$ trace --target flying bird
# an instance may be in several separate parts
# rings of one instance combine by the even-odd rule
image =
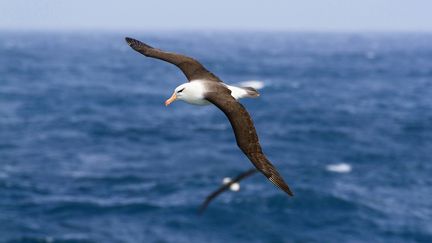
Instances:
[[[178,54],[169,52],[154,48],[142,42],[126,36],[126,41],[131,48],[140,53],[146,56],[162,60],[175,65],[180,69],[189,81],[176,87],[171,97],[164,102],[166,106],[177,100],[181,100],[194,105],[206,105],[213,104],[225,113],[232,126],[238,146],[258,170],[263,174],[275,185],[289,195],[293,196],[292,192],[277,170],[266,157],[263,152],[252,120],[249,114],[242,104],[237,101],[241,98],[253,98],[260,95],[254,88],[248,87],[239,87],[227,85],[215,75],[206,69],[203,65],[193,58]]]
[[[219,195],[225,191],[226,191],[231,188],[231,186],[252,175],[256,173],[258,169],[253,168],[243,172],[237,176],[233,179],[225,183],[216,190],[209,194],[201,205],[199,209],[199,213],[202,214],[211,202],[213,200]]]

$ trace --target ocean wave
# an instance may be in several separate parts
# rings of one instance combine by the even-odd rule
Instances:
[[[161,206],[153,203],[148,202],[148,199],[138,198],[133,199],[131,198],[120,198],[116,199],[108,198],[103,198],[68,196],[60,196],[58,197],[52,197],[35,199],[26,203],[22,204],[22,208],[26,208],[38,206],[44,209],[45,213],[54,214],[67,214],[73,212],[85,212],[88,214],[96,214],[105,212],[130,211],[139,212],[152,211],[161,208]]]
[[[336,164],[330,164],[326,166],[326,170],[331,171],[329,172],[342,173],[350,173],[352,170],[352,166],[350,164],[344,163],[340,163]]]
[[[257,90],[259,90],[265,87],[265,83],[263,81],[253,80],[249,80],[247,81],[243,81],[236,84],[235,85],[235,86],[244,87],[251,87]]]
[[[430,126],[431,94],[430,70],[432,43],[430,36],[375,38],[383,50],[372,48],[370,40],[362,35],[335,35],[271,34],[259,35],[251,34],[203,36],[195,32],[193,41],[188,41],[188,35],[172,34],[165,36],[143,37],[155,45],[186,53],[199,59],[224,80],[245,80],[239,84],[264,89],[265,94],[258,100],[243,100],[255,123],[263,149],[293,189],[295,197],[287,197],[260,174],[243,181],[239,193],[226,192],[216,199],[201,218],[194,217],[201,200],[220,185],[221,178],[239,173],[252,165],[237,147],[230,123],[216,107],[195,107],[179,102],[166,110],[162,103],[175,86],[186,80],[176,67],[134,54],[120,36],[97,35],[93,37],[66,35],[51,35],[28,34],[24,36],[0,35],[0,52],[4,54],[0,62],[0,72],[4,86],[0,91],[0,139],[0,241],[13,238],[17,242],[45,242],[43,235],[56,242],[67,242],[66,233],[84,231],[99,242],[200,242],[211,239],[217,242],[321,242],[328,239],[343,242],[418,242],[431,237],[430,157],[432,130]],[[258,80],[246,80],[249,76]]]
[[[71,234],[64,236],[33,236],[21,237],[9,239],[5,242],[8,243],[95,243],[98,241],[93,240],[88,236],[84,235]]]

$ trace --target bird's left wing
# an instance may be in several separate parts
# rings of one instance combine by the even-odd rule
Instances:
[[[240,148],[258,170],[262,173],[274,184],[289,195],[293,196],[292,192],[276,169],[266,157],[262,151],[259,141],[252,119],[246,109],[227,92],[210,92],[205,95],[206,99],[215,105],[221,110],[223,111],[228,118],[233,128],[237,143]]]
[[[218,77],[206,69],[203,65],[193,58],[189,57],[179,54],[168,52],[163,51],[159,49],[154,48],[138,40],[132,38],[126,37],[125,39],[128,45],[132,47],[136,51],[148,57],[156,58],[170,63],[176,65],[182,71],[189,81],[201,79],[218,82],[222,82]]]

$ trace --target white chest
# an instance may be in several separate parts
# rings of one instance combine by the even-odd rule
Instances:
[[[184,101],[190,104],[197,105],[209,105],[210,103],[204,97],[205,91],[206,93],[205,86],[202,82],[197,81],[193,81],[193,82],[188,83],[187,87],[184,90],[179,98],[179,99]]]

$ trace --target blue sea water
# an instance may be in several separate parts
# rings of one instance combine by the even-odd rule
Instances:
[[[432,242],[432,34],[371,34],[186,32],[160,33],[25,33],[1,32],[0,37],[0,242],[318,242]],[[128,34],[156,47],[194,56],[227,83],[259,79],[264,85],[259,98],[242,101],[252,115],[264,150],[294,191],[295,197],[289,198],[258,173],[243,181],[239,193],[227,192],[215,200],[201,217],[196,211],[205,196],[221,184],[222,178],[237,175],[253,166],[236,146],[231,128],[225,116],[215,107],[196,107],[177,102],[166,108],[162,103],[185,78],[176,67],[138,54],[127,46],[123,38]],[[337,172],[328,170],[328,165],[347,164],[351,170]]]

